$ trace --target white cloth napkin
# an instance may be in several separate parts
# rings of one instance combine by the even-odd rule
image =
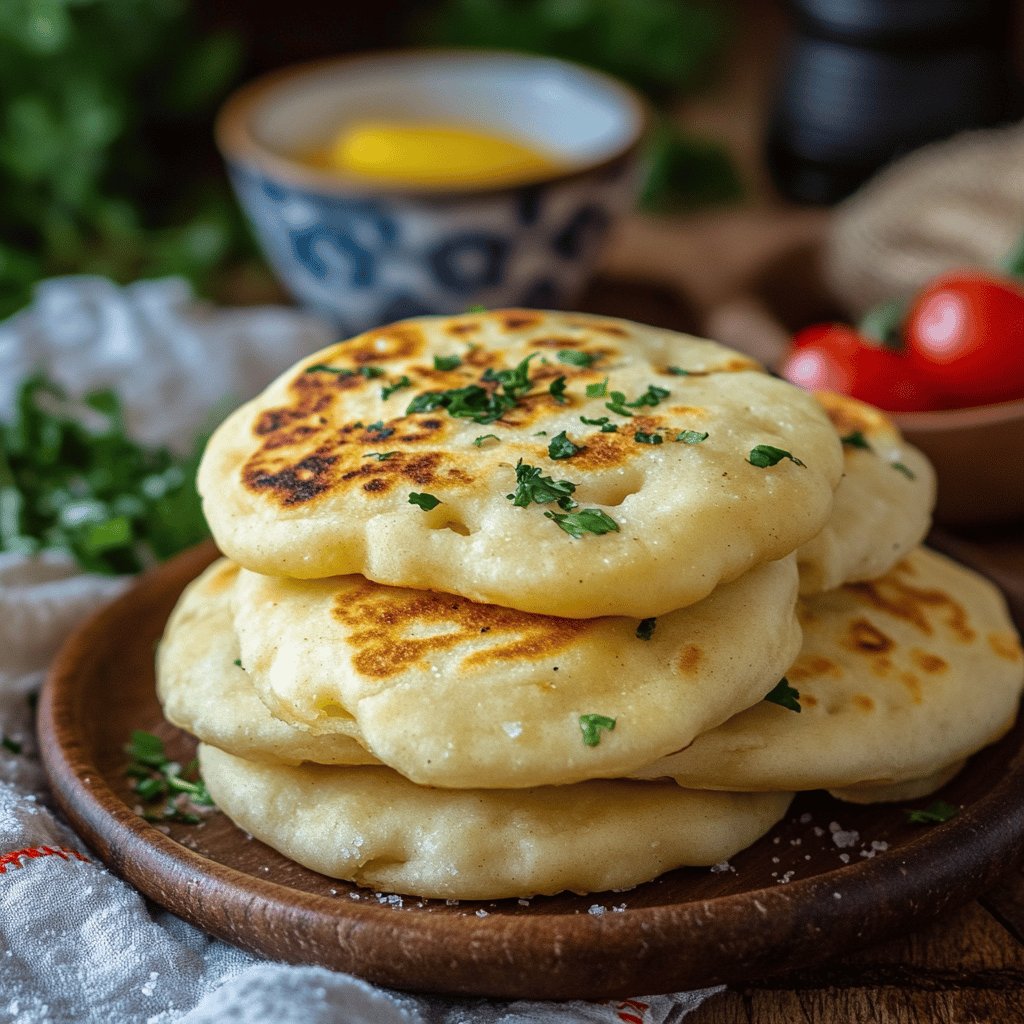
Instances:
[[[35,557],[0,554],[0,736],[7,742],[0,746],[0,1024],[224,1024],[267,1020],[279,1024],[558,1024],[675,1024],[717,989],[616,1001],[556,1004],[420,998],[379,989],[352,976],[314,967],[295,967],[261,961],[161,911],[109,871],[61,819],[52,804],[37,755],[31,707],[47,664],[66,633],[99,605],[120,593],[131,581],[80,574],[70,557],[51,551]],[[28,309],[0,325],[0,420],[9,418],[20,379],[40,369],[75,396],[100,387],[114,386],[123,399],[128,427],[139,440],[187,449],[196,430],[228,397],[232,405],[254,393],[288,365],[332,340],[329,327],[317,320],[287,308],[217,309],[195,301],[185,283],[173,279],[141,282],[122,289],[100,278],[76,277],[45,281]]]

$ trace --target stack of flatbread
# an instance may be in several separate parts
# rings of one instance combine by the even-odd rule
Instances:
[[[709,341],[608,318],[517,310],[405,321],[326,349],[305,360],[228,418],[211,439],[198,477],[207,518],[225,556],[187,589],[169,623],[158,656],[159,693],[168,719],[199,738],[202,773],[217,805],[243,829],[311,869],[382,890],[445,898],[492,898],[627,888],[683,865],[715,865],[758,839],[786,812],[794,790],[825,788],[846,799],[869,801],[921,796],[943,784],[969,756],[1010,728],[1024,679],[1020,647],[999,594],[980,577],[920,547],[935,494],[932,469],[879,412],[849,400],[808,394],[767,374],[751,359]]]

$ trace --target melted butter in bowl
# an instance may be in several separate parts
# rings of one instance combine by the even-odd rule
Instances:
[[[331,145],[313,150],[305,159],[311,166],[369,180],[427,187],[500,186],[523,184],[544,178],[563,169],[565,163],[537,146],[513,137],[470,125],[380,119],[355,122],[340,130]]]
[[[366,54],[284,69],[244,86],[229,99],[218,117],[216,134],[236,191],[266,255],[287,288],[305,305],[334,321],[342,337],[410,315],[457,313],[471,306],[557,308],[575,307],[614,222],[633,205],[640,181],[641,148],[647,121],[645,104],[630,87],[591,69],[554,59],[500,51],[412,51]]]

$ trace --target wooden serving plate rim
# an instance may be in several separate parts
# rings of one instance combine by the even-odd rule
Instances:
[[[75,696],[82,673],[108,650],[113,625],[131,619],[155,595],[178,592],[218,554],[208,542],[143,575],[131,590],[92,616],[69,636],[51,667],[38,709],[41,755],[56,799],[72,824],[109,867],[156,902],[208,932],[255,953],[282,958],[261,940],[260,923],[273,918],[291,928],[297,953],[284,958],[351,971],[379,984],[416,991],[512,998],[613,998],[743,981],[818,962],[930,920],[978,895],[1024,857],[1024,728],[1018,724],[1005,770],[991,789],[948,822],[930,828],[888,853],[795,881],[703,899],[594,915],[585,912],[594,902],[608,902],[607,893],[578,896],[572,913],[533,912],[510,901],[493,901],[503,909],[484,916],[443,916],[309,893],[254,876],[188,849],[136,814],[109,786],[81,732]],[[428,954],[430,970],[404,971],[399,961],[354,949],[365,929],[396,933]],[[174,878],[184,870],[193,886],[209,886],[219,899],[194,903]],[[321,947],[304,948],[312,921]],[[337,949],[321,948],[324,934],[336,937]],[[898,909],[898,922],[878,910],[883,900],[888,910]],[[508,964],[508,950],[518,950],[522,960]],[[726,943],[713,955],[713,941]]]

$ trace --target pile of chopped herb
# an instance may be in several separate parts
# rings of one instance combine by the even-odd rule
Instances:
[[[134,573],[204,539],[208,534],[194,482],[200,452],[181,460],[165,449],[141,447],[126,435],[119,401],[111,391],[94,392],[79,402],[70,401],[58,387],[38,377],[26,381],[20,389],[13,421],[0,424],[0,551],[34,552],[45,548],[69,551],[86,571],[105,574]]]
[[[187,824],[199,824],[213,803],[205,784],[197,774],[197,764],[194,760],[184,767],[170,760],[159,737],[146,731],[134,730],[125,751],[131,759],[125,770],[125,775],[132,779],[132,790],[147,806],[142,816],[150,822],[177,822]]]

